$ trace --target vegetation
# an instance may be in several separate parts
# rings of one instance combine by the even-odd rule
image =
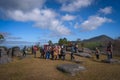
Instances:
[[[90,49],[94,50],[96,47],[101,48],[103,47],[102,43],[98,42],[86,42],[85,44],[84,42],[84,47],[86,47]]]
[[[4,39],[4,37],[1,33],[0,35],[0,40],[3,39]]]
[[[48,42],[49,45],[53,45],[53,43],[50,39]]]
[[[67,38],[62,38],[64,39],[60,38],[58,42],[59,45],[64,45],[62,44],[67,45],[68,43],[68,42]]]
[[[3,35],[1,33],[0,35],[0,43],[2,43],[5,39]]]

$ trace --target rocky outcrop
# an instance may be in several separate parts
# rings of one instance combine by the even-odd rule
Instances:
[[[13,47],[12,50],[12,56],[16,56],[17,57],[22,56],[22,52],[21,52],[19,47]]]
[[[1,57],[0,55],[0,64],[4,64],[8,63],[12,61],[12,58],[8,56],[7,52],[4,48],[0,48],[1,52],[0,53]]]
[[[81,66],[78,64],[62,64],[60,65],[59,66],[58,64],[57,69],[63,72],[71,74],[73,76],[74,76],[79,72],[86,70],[86,68],[82,66]]]
[[[83,57],[90,58],[92,57],[92,55],[88,53],[75,53],[75,55]]]
[[[120,61],[116,59],[104,59],[106,60],[102,60],[102,62],[107,63],[116,63],[120,64]]]

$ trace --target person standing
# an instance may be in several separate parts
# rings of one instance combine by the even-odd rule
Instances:
[[[26,46],[24,46],[23,51],[23,56],[26,56],[27,52],[27,50]]]
[[[58,52],[58,47],[56,45],[53,50],[54,52],[54,60],[57,60]]]
[[[112,59],[113,55],[113,49],[112,42],[110,40],[107,45],[107,56],[108,60]]]
[[[50,48],[52,47],[48,46],[47,45],[46,54],[46,59],[49,59],[50,57]]]
[[[63,62],[65,59],[66,51],[65,47],[62,47],[61,50],[61,55]]]
[[[1,59],[2,52],[1,48],[0,51],[0,57]]]
[[[33,49],[34,54],[34,58],[36,58],[36,53],[38,49],[37,46],[34,46]]]
[[[58,56],[60,60],[61,58],[61,46],[58,46]]]
[[[40,50],[40,55],[41,53],[40,58],[46,58],[44,57],[45,53],[43,47],[41,47]]]
[[[95,53],[96,55],[96,59],[99,59],[100,52],[98,48],[96,47]]]
[[[51,50],[50,51],[51,55],[51,59],[54,60],[54,50],[53,52],[54,47],[52,46],[51,45]]]
[[[71,60],[75,59],[74,58],[74,55],[73,57],[75,50],[75,49],[73,45],[71,47]]]
[[[34,49],[33,48],[34,46],[32,46],[32,55],[34,53]]]
[[[78,53],[78,44],[75,44],[75,53]]]

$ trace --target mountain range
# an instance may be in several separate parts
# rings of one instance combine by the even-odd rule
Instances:
[[[105,35],[99,35],[101,36],[97,36],[89,39],[83,40],[83,42],[107,42],[105,41],[109,42],[107,41],[112,41],[114,40],[110,37]]]

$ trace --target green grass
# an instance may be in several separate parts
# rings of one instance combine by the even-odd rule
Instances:
[[[100,48],[102,47],[102,43],[98,42],[86,42],[85,44],[84,42],[84,47],[86,47],[93,50],[97,47]]]
[[[71,63],[75,63],[70,61],[70,55],[67,55],[67,57],[66,61],[58,60],[55,61],[42,59],[37,58],[33,58],[33,56],[32,55],[28,55],[32,57],[30,57],[20,60],[14,58],[13,62],[6,64],[0,65],[0,80],[119,80],[120,78],[120,65],[118,64],[111,64],[101,63],[101,61],[100,60],[96,60],[95,57],[94,57],[90,59],[85,58],[81,57],[75,56],[75,58],[80,60],[83,61],[83,64],[79,64],[81,65],[87,68],[88,69],[84,71],[79,73],[75,76],[72,76],[68,74],[61,72],[56,69],[56,66],[60,64]],[[101,58],[101,60],[106,58],[107,57],[103,55],[99,57]],[[120,59],[120,57],[117,57],[117,59]],[[36,55],[39,56],[39,53]]]

